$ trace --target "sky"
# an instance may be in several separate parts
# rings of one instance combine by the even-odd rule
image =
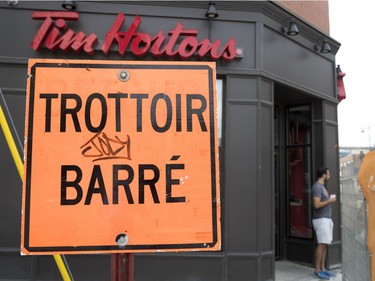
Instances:
[[[336,55],[336,63],[346,75],[344,78],[344,83],[346,91],[346,98],[339,103],[338,108],[339,140],[339,146],[356,146],[365,147],[374,146],[375,142],[375,88],[372,84],[375,80],[375,19],[372,0],[363,0],[359,1],[347,0],[329,0],[330,28],[330,36],[342,44]]]

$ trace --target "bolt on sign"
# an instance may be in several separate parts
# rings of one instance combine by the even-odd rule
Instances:
[[[221,248],[219,173],[216,106],[216,71],[214,62],[162,62],[29,59],[26,112],[25,143],[25,172],[23,188],[21,254],[56,254],[179,251],[215,251]]]

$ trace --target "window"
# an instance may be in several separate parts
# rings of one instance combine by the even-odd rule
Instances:
[[[293,237],[304,238],[312,238],[311,217],[312,208],[310,191],[311,185],[311,110],[309,105],[290,107],[287,110],[287,144],[286,148],[287,156],[287,180],[288,220],[288,235]]]

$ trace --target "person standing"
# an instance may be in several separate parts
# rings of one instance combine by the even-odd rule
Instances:
[[[312,195],[313,213],[312,222],[314,230],[316,234],[317,242],[315,253],[315,267],[314,276],[320,279],[329,280],[330,277],[335,277],[334,273],[325,268],[328,245],[333,241],[333,224],[331,212],[331,204],[337,200],[335,194],[329,195],[325,185],[330,178],[329,168],[323,167],[318,169],[317,174],[317,180],[312,187]]]

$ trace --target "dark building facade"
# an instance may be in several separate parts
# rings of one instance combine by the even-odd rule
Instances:
[[[265,1],[217,1],[215,5],[219,17],[207,19],[206,14],[210,1],[77,1],[78,19],[59,21],[63,14],[55,13],[48,24],[45,14],[35,14],[35,12],[66,12],[59,1],[22,1],[13,6],[4,1],[0,5],[0,33],[2,37],[0,45],[0,87],[19,136],[23,139],[24,133],[27,66],[29,58],[63,59],[168,61],[173,60],[207,60],[216,62],[219,116],[222,250],[217,252],[135,254],[134,263],[135,280],[215,280],[275,280],[275,259],[286,259],[312,265],[315,243],[311,223],[311,202],[310,187],[315,179],[315,172],[319,166],[328,166],[332,175],[327,191],[337,194],[340,203],[337,108],[338,102],[335,56],[340,46],[338,42],[275,2]],[[21,210],[21,181],[4,136],[0,133],[0,168],[2,176],[0,204],[0,280],[60,280],[60,275],[52,256],[20,256]],[[75,280],[110,280],[111,255],[65,255]],[[118,19],[118,32],[141,33],[154,37],[162,31],[172,48],[170,52],[152,53],[145,42],[134,43],[134,35],[127,46],[122,36],[109,40],[106,36]],[[334,241],[329,249],[328,260],[329,267],[340,266],[341,260],[340,205],[333,205]],[[211,50],[200,57],[186,46],[182,49],[183,38],[193,35],[198,43],[207,38],[212,43]],[[82,45],[64,44],[57,40],[69,30],[84,33],[86,40]],[[300,33],[293,37],[287,32],[292,21]],[[329,43],[330,52],[324,53],[322,43]],[[53,27],[57,33],[53,35]]]

